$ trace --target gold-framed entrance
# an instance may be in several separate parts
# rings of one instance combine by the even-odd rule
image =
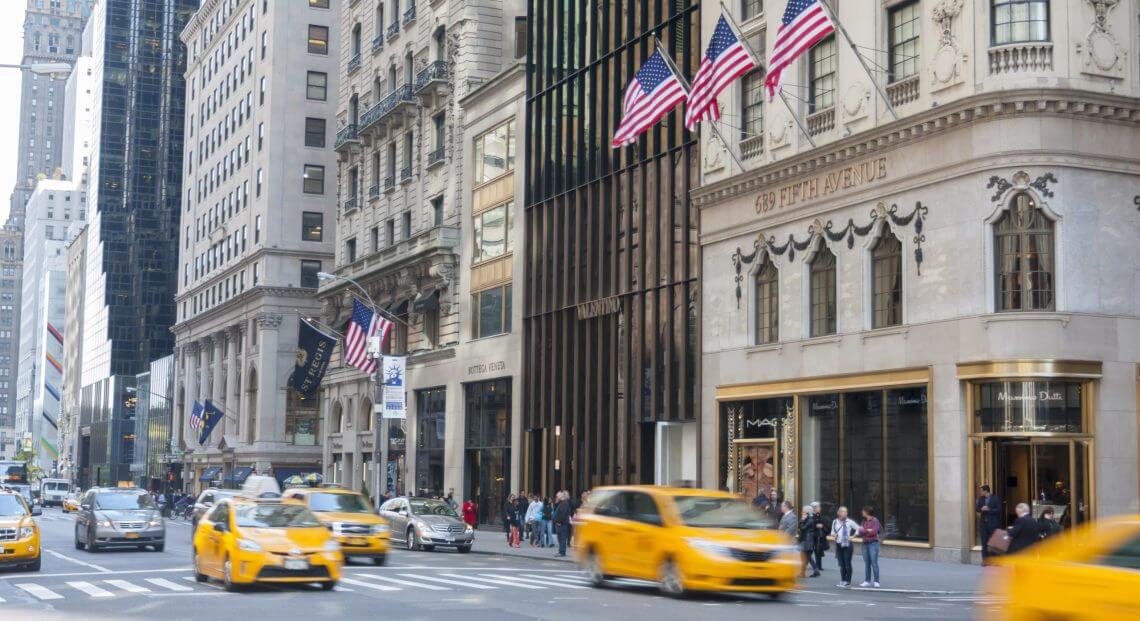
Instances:
[[[732,489],[750,500],[769,496],[771,490],[776,489],[779,498],[783,499],[786,492],[782,487],[780,474],[782,463],[778,439],[774,438],[768,439],[737,439],[732,442],[729,457],[733,466],[730,470],[734,479]]]

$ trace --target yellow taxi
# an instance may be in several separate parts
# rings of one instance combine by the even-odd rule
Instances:
[[[67,495],[63,500],[61,506],[63,513],[69,513],[74,512],[79,510],[81,493],[73,492]]]
[[[39,507],[29,507],[22,495],[16,492],[0,490],[0,567],[16,566],[31,571],[39,571],[41,567],[40,533],[34,518],[42,513]]]
[[[332,486],[316,488],[288,488],[284,493],[285,498],[305,505],[331,532],[340,545],[344,557],[368,557],[376,565],[384,565],[389,549],[390,528],[388,521],[380,516],[368,500],[360,493]]]
[[[602,587],[611,576],[656,580],[662,593],[679,598],[691,591],[714,591],[767,593],[776,598],[795,588],[800,557],[791,540],[773,529],[772,521],[739,496],[719,491],[649,486],[601,487],[592,492],[586,505],[577,513],[574,554],[593,585]]]
[[[1054,536],[1019,553],[999,559],[989,591],[999,603],[1002,618],[1010,620],[1053,619],[1110,621],[1136,618],[1140,605],[1140,515],[1113,518],[1079,526],[1069,532]]]
[[[238,590],[241,586],[259,583],[320,583],[325,590],[331,590],[340,578],[343,557],[339,545],[325,526],[305,507],[275,499],[248,499],[239,497],[220,500],[199,522],[192,539],[192,565],[196,581],[203,582],[211,578],[221,580],[227,590]]]

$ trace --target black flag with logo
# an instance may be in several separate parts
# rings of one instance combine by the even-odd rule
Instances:
[[[302,318],[299,324],[298,348],[295,368],[290,380],[290,386],[306,399],[312,398],[318,391],[330,361],[331,353],[338,339],[321,331]]]

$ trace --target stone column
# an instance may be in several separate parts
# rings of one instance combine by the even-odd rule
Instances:
[[[200,371],[197,399],[204,404],[205,399],[211,398],[211,387],[210,354],[212,347],[212,337],[207,336],[199,339],[199,373]]]
[[[286,410],[285,395],[281,381],[279,380],[278,347],[279,336],[278,331],[283,319],[282,314],[272,313],[263,313],[257,319],[259,334],[259,355],[260,363],[258,379],[258,388],[257,411],[250,414],[257,420],[255,427],[258,439],[273,442],[284,442],[285,426],[284,414]]]
[[[197,370],[196,359],[198,347],[196,342],[188,342],[181,347],[178,361],[180,374],[184,376],[184,398],[183,409],[180,413],[180,424],[174,427],[178,430],[175,440],[175,445],[178,446],[178,441],[185,436],[187,446],[192,446],[192,434],[189,428],[189,418],[197,392]]]
[[[224,410],[227,417],[231,422],[228,426],[230,433],[237,435],[240,431],[240,419],[237,404],[240,399],[233,398],[237,381],[238,362],[237,351],[237,330],[231,327],[225,330],[227,349],[226,374],[225,389],[221,399],[225,404]]]
[[[211,435],[211,440],[210,444],[216,446],[226,432],[228,414],[224,401],[223,378],[223,359],[225,355],[225,332],[220,332],[213,337],[214,354],[213,358],[211,390],[209,394],[209,398],[217,408],[223,412],[223,417]]]
[[[230,410],[236,418],[234,433],[243,441],[246,433],[245,406],[244,393],[242,389],[247,380],[243,363],[245,350],[244,342],[245,322],[242,322],[230,328],[231,358],[231,370],[230,379],[227,383],[227,403],[232,403]]]

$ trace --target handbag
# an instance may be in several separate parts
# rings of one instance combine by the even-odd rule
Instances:
[[[1011,541],[1006,529],[996,529],[989,538],[986,544],[991,551],[995,551],[1003,554],[1008,551]]]

